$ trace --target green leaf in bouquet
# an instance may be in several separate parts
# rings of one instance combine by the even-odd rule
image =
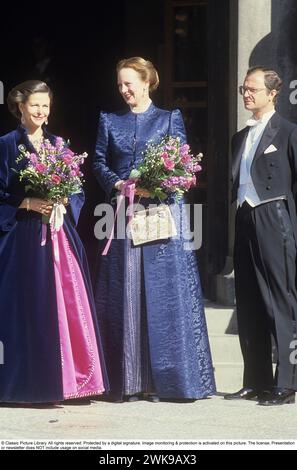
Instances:
[[[130,174],[129,177],[131,179],[136,179],[140,178],[141,174],[141,172],[139,170],[135,169],[133,169]]]
[[[185,171],[177,168],[176,168],[172,170],[172,174],[175,176],[183,176],[185,175]]]
[[[164,200],[169,196],[160,188],[155,188],[155,190],[153,192],[154,196],[160,199],[160,200]]]

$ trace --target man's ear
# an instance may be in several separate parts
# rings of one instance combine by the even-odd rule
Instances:
[[[272,97],[272,101],[278,93],[277,90],[274,89],[270,91],[270,96]]]

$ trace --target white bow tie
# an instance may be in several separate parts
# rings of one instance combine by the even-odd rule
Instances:
[[[247,126],[252,127],[257,125],[261,123],[262,123],[261,119],[257,120],[253,118],[251,118],[247,120],[246,123]]]

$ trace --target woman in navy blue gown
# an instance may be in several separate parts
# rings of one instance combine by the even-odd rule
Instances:
[[[204,398],[215,393],[215,383],[204,312],[203,300],[195,252],[184,250],[184,239],[176,237],[165,241],[134,247],[129,239],[113,239],[107,256],[99,256],[98,271],[95,287],[95,299],[110,383],[110,399],[135,401],[143,397],[155,402],[160,398],[170,400],[190,400]],[[151,101],[149,93],[158,87],[158,74],[152,63],[139,57],[121,60],[117,67],[117,75],[119,91],[129,108],[121,112],[109,113],[101,112],[94,164],[95,175],[110,200],[129,177],[131,170],[140,164],[148,140],[158,142],[167,134],[180,138],[183,144],[186,140],[183,120],[179,110],[169,111],[157,108]],[[148,203],[154,202],[144,189],[138,189],[136,194]],[[181,226],[186,224],[184,203],[177,206],[182,219]]]
[[[0,364],[0,402],[26,402],[33,403],[52,402],[101,394],[106,387],[107,382],[86,257],[82,244],[75,228],[84,199],[83,193],[70,196],[63,224],[58,232],[53,232],[49,225],[43,226],[46,231],[46,243],[42,244],[42,215],[50,216],[53,203],[25,191],[25,183],[19,180],[18,171],[26,166],[26,160],[18,161],[20,144],[36,155],[45,138],[54,144],[57,138],[45,130],[52,100],[52,92],[44,82],[30,80],[17,86],[8,94],[8,105],[10,110],[21,123],[18,128],[0,138],[0,338],[4,352],[4,364]]]

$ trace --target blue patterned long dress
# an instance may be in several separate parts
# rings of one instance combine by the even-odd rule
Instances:
[[[98,269],[95,285],[95,300],[110,384],[110,397],[117,401],[126,395],[144,392],[155,392],[163,399],[199,399],[215,394],[215,384],[204,311],[203,300],[195,251],[184,250],[184,241],[182,235],[163,242],[157,242],[134,248],[129,239],[114,239],[106,257],[99,254]],[[138,114],[128,111],[113,113],[101,113],[94,162],[94,169],[96,177],[110,200],[114,195],[113,187],[116,181],[128,178],[132,169],[138,166],[142,159],[146,144],[150,140],[158,142],[166,135],[179,136],[182,142],[186,141],[183,120],[179,110],[169,111],[159,109],[152,104],[146,112]],[[187,222],[184,203],[173,206],[174,217],[180,217],[180,235]]]

